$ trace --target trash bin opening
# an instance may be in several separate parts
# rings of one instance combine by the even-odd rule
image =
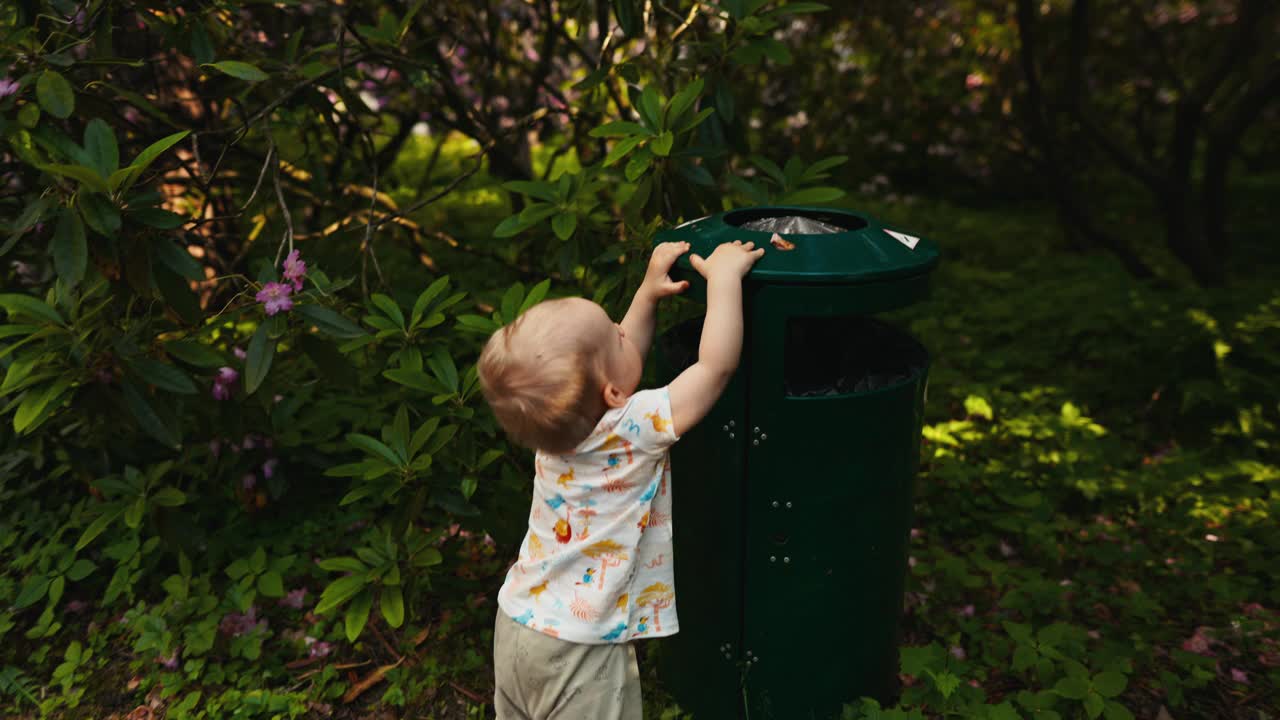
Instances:
[[[857,230],[867,226],[867,221],[857,215],[836,211],[791,209],[765,207],[731,211],[724,216],[724,221],[727,225],[760,232],[776,232],[786,235],[813,235],[832,234]]]
[[[862,316],[792,318],[788,323],[784,355],[784,385],[786,397],[805,398],[863,394],[896,386],[914,380],[926,367],[928,359],[926,350],[910,335],[882,321]]]

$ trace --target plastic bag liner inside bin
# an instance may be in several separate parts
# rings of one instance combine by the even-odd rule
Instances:
[[[845,231],[844,229],[818,220],[800,216],[778,216],[758,219],[744,223],[741,227],[747,230],[767,232],[775,232],[783,235],[796,234],[816,235],[821,234],[832,234]]]
[[[785,347],[783,389],[788,397],[816,397],[864,393],[896,385],[913,378],[926,367],[928,359],[926,350],[909,335],[886,323],[867,317],[831,317],[794,318],[789,321]],[[695,318],[677,326],[659,338],[659,347],[671,368],[683,369],[696,362],[703,320]]]

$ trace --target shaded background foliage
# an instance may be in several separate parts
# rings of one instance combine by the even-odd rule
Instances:
[[[492,594],[524,525],[528,460],[507,446],[477,398],[473,361],[483,336],[548,294],[584,294],[616,309],[630,296],[655,229],[740,204],[849,202],[937,238],[948,249],[935,300],[900,317],[938,353],[906,626],[904,710],[850,705],[850,716],[956,713],[996,717],[1152,716],[1161,704],[1196,716],[1270,707],[1276,702],[1276,539],[1277,299],[1258,269],[1275,267],[1277,7],[1256,0],[853,3],[540,0],[533,2],[192,3],[25,0],[0,8],[0,254],[3,258],[0,403],[0,701],[23,713],[121,712],[143,701],[180,717],[346,715],[378,704],[449,717],[484,716]]]

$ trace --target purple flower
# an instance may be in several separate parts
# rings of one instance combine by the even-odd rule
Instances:
[[[323,658],[331,653],[333,647],[329,642],[319,641],[309,636],[304,640],[310,649],[309,653],[311,657]]]
[[[157,656],[156,661],[167,669],[172,670],[176,669],[178,666],[178,660],[180,652],[180,648],[176,648],[167,656]]]
[[[279,312],[292,310],[293,304],[290,295],[293,289],[287,284],[276,282],[269,282],[257,293],[256,300],[264,304],[267,316],[273,316]]]
[[[215,382],[212,387],[211,394],[214,399],[220,401],[224,401],[229,399],[231,395],[231,390],[229,386],[224,384]]]
[[[264,478],[269,479],[273,477],[275,470],[278,465],[278,458],[271,458],[263,463],[261,470]]]
[[[20,87],[19,82],[6,78],[0,80],[0,99],[16,93]]]
[[[1233,680],[1238,683],[1249,685],[1249,677],[1246,672],[1237,668],[1232,668],[1230,672]]]
[[[300,609],[304,606],[307,593],[306,588],[298,588],[289,592],[282,598],[278,601],[280,605],[296,609]]]
[[[216,375],[216,382],[223,384],[229,385],[235,382],[238,378],[238,371],[228,366],[220,367]]]
[[[950,654],[954,657],[960,660],[965,660],[967,656],[965,651],[962,647],[958,646],[954,646],[950,648]]]
[[[300,251],[295,249],[289,253],[284,262],[283,274],[284,278],[292,284],[295,291],[300,291],[302,288],[302,281],[307,270],[306,263],[300,259]]]
[[[243,361],[247,358],[247,354],[241,347],[235,346],[237,347],[233,347],[233,353],[236,358]]]
[[[246,614],[230,613],[224,616],[219,624],[219,630],[225,634],[235,637],[248,633],[258,628],[266,629],[268,623],[266,619],[258,620],[256,616],[256,606],[251,606]]]

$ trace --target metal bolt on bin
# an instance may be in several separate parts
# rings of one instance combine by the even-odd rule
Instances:
[[[744,356],[727,389],[705,421],[673,447],[673,523],[681,632],[662,642],[659,670],[680,705],[700,720],[747,717],[789,719],[838,717],[841,705],[864,695],[889,700],[896,693],[897,647],[912,510],[912,485],[917,466],[929,361],[926,350],[909,335],[871,316],[923,300],[939,255],[935,244],[854,211],[784,206],[738,209],[696,220],[658,234],[654,242],[689,241],[693,252],[707,257],[718,244],[742,239],[767,249],[744,282]],[[701,319],[668,330],[658,341],[660,373],[668,381],[696,359]],[[688,297],[705,301],[705,284],[684,257],[673,272],[692,282]],[[774,231],[786,241],[770,245]]]

